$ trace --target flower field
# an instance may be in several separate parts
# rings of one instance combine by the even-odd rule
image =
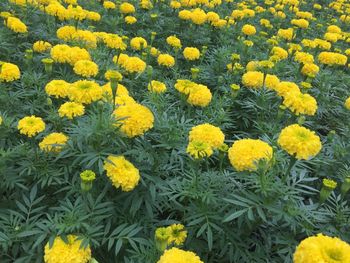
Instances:
[[[259,263],[350,263],[350,0],[106,0],[0,0],[0,263],[234,263],[238,262]]]

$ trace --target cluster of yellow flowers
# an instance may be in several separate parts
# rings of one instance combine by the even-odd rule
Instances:
[[[51,56],[52,59],[57,63],[67,63],[73,66],[74,66],[74,64],[80,60],[91,60],[90,54],[89,53],[86,49],[78,47],[77,46],[71,47],[65,44],[60,44],[52,47],[50,52]]]

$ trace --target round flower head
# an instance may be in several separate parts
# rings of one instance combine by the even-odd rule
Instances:
[[[200,259],[196,254],[192,252],[179,249],[179,248],[174,247],[166,251],[165,249],[165,251],[157,263],[204,263]]]
[[[300,114],[311,115],[315,115],[317,108],[317,102],[315,98],[308,94],[305,94],[298,91],[289,91],[291,92],[287,92],[284,96],[283,104],[298,116]]]
[[[270,161],[273,155],[273,148],[266,143],[258,139],[254,140],[255,139],[242,139],[235,142],[228,151],[228,155],[231,165],[238,171],[253,171],[257,169],[257,163],[261,160]]]
[[[66,103],[62,104],[58,110],[59,116],[62,117],[67,117],[68,119],[72,119],[75,117],[83,115],[85,111],[85,106],[84,108],[83,104],[75,102],[64,102]]]
[[[192,142],[192,141],[205,143],[209,145],[211,147],[215,149],[220,147],[224,142],[225,138],[225,136],[221,129],[213,125],[206,123],[205,124],[201,124],[193,127],[189,133],[189,141]]]
[[[254,35],[256,34],[256,30],[254,26],[246,24],[246,26],[245,24],[242,28],[242,33],[244,33],[246,35],[251,36],[249,35]]]
[[[5,82],[11,82],[19,79],[21,74],[19,69],[17,65],[10,63],[4,63],[0,62],[0,82],[4,81]]]
[[[136,103],[127,103],[118,107],[113,113],[115,117],[118,121],[117,121],[116,125],[120,125],[120,130],[124,133],[130,138],[141,135],[153,127],[154,117],[152,112],[146,107],[140,104]]]
[[[174,57],[170,56],[172,55],[166,54],[160,54],[157,59],[158,64],[166,67],[170,67],[169,68],[174,66],[175,65],[175,61]]]
[[[309,77],[314,78],[319,71],[319,67],[315,64],[311,63],[307,63],[302,67],[301,72],[302,74]]]
[[[125,2],[121,4],[119,8],[120,12],[124,14],[130,14],[135,12],[135,8],[132,4]]]
[[[62,133],[52,133],[48,135],[44,137],[44,138],[39,144],[40,149],[47,152],[53,152],[57,153],[60,152],[68,140],[68,137]]]
[[[181,42],[181,40],[175,36],[169,36],[169,38],[168,36],[166,40],[167,44],[168,44],[173,47],[176,48],[180,49],[182,47]]]
[[[191,47],[186,47],[183,52],[183,54],[186,60],[187,60],[191,61],[196,60],[200,58],[200,52],[197,48]]]
[[[5,25],[11,30],[14,32],[19,33],[27,33],[27,26],[19,19],[15,17],[8,17],[5,21]]]
[[[336,237],[332,237],[326,236],[322,234],[317,234],[319,235],[309,237],[303,240],[297,247],[293,257],[293,263],[319,263],[323,262],[332,263],[345,263],[350,262],[350,245],[347,243]]]
[[[278,139],[278,143],[281,147],[283,149],[300,160],[302,159],[307,160],[317,155],[322,147],[320,139],[314,132],[297,124],[292,125],[288,126],[282,130],[280,134]]]
[[[194,106],[204,107],[208,106],[211,101],[212,97],[212,95],[210,91],[207,87],[207,86],[199,84],[197,84],[193,86],[189,93],[187,100],[188,103]]]
[[[97,64],[89,60],[79,60],[74,64],[74,68],[73,69],[76,74],[87,78],[96,76],[98,73],[99,69]]]
[[[89,104],[93,102],[101,99],[103,94],[102,88],[94,81],[82,80],[81,80],[74,82],[70,87],[68,93],[68,98],[73,101],[76,102],[80,103]]]
[[[50,96],[54,96],[56,98],[65,98],[68,94],[68,90],[70,86],[70,84],[63,80],[53,80],[46,84],[45,89],[46,93]]]
[[[131,39],[130,44],[131,48],[135,50],[141,50],[147,48],[148,45],[146,40],[144,38],[140,37],[135,37]]]
[[[127,23],[129,25],[135,24],[137,22],[137,18],[133,16],[126,16],[124,19],[125,23]]]
[[[166,85],[163,83],[159,81],[153,80],[148,84],[148,90],[156,93],[162,93],[166,91]]]
[[[104,163],[104,168],[108,177],[109,177],[115,187],[117,188],[121,187],[122,191],[128,192],[134,189],[137,185],[140,179],[139,170],[123,156],[109,156]]]
[[[142,73],[146,68],[146,63],[141,59],[137,57],[127,57],[123,63],[121,63],[122,67],[127,71],[130,73]]]
[[[284,96],[289,92],[299,92],[300,94],[300,90],[298,86],[298,85],[292,82],[285,82],[285,81],[277,84],[277,85],[274,89],[277,93],[278,95],[283,97]]]
[[[264,75],[262,72],[256,71],[248,71],[247,73],[243,74],[242,79],[242,81],[243,85],[249,88],[257,89],[262,87],[263,85],[263,81]]]
[[[205,12],[201,9],[199,8],[195,8],[191,13],[190,18],[193,23],[197,25],[199,25],[204,24],[207,20],[207,16]]]
[[[176,82],[175,86],[174,84],[175,89],[179,91],[179,92],[184,94],[187,95],[192,91],[197,84],[189,80],[185,79],[178,79]]]
[[[104,1],[103,3],[103,7],[108,10],[109,9],[115,9],[116,7],[115,3],[114,3],[110,1]]]
[[[51,49],[52,45],[50,43],[43,41],[36,41],[33,45],[33,49],[35,52],[42,53],[50,49]]]
[[[45,124],[42,118],[31,115],[33,116],[27,116],[18,121],[18,125],[17,127],[20,133],[29,136],[27,137],[32,137],[45,130]]]
[[[187,236],[187,232],[185,229],[184,225],[180,224],[173,224],[168,227],[169,231],[168,245],[169,244],[173,243],[178,246],[183,244],[185,241]]]
[[[190,141],[187,147],[186,152],[190,155],[195,159],[200,159],[206,157],[210,157],[213,153],[213,149],[209,144],[205,142],[195,141]]]
[[[344,105],[346,109],[350,110],[350,97],[348,97],[345,102]]]
[[[89,246],[85,248],[81,248],[82,241],[77,239],[79,237],[72,235],[67,236],[68,242],[69,243],[65,243],[60,237],[56,237],[51,248],[48,242],[45,247],[44,259],[45,263],[67,263],[69,262],[74,263],[88,263],[91,258],[91,250]]]

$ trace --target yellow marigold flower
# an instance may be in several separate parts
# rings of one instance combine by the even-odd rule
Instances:
[[[0,63],[0,82],[11,82],[19,79],[21,74],[20,71],[19,67],[16,65],[11,63],[1,62]]]
[[[55,62],[62,63],[67,63],[69,60],[70,59],[71,47],[65,44],[61,44],[63,45],[55,45],[55,46],[51,48],[50,55],[51,53],[51,57]]]
[[[270,161],[273,155],[273,148],[266,143],[258,139],[257,140],[251,139],[242,139],[234,142],[231,147],[228,151],[228,155],[231,165],[238,171],[253,171],[257,169],[257,163],[261,160]]]
[[[312,87],[311,83],[307,82],[301,82],[300,85],[304,88],[308,89],[312,88]]]
[[[89,60],[78,60],[74,65],[73,72],[74,70],[75,74],[82,76],[87,78],[96,76],[98,73],[99,69],[97,64]]]
[[[335,65],[346,65],[347,61],[347,57],[345,55],[337,53],[331,52],[321,52],[318,56],[318,61],[323,64],[332,66]]]
[[[291,41],[292,40],[294,35],[294,31],[293,28],[290,28],[286,29],[279,29],[277,33],[277,36],[288,41]]]
[[[52,152],[56,153],[60,152],[68,140],[68,137],[62,133],[52,133],[48,135],[44,137],[44,138],[39,144],[40,149],[47,152]]]
[[[107,70],[104,76],[105,76],[106,79],[110,81],[112,79],[117,80],[118,82],[122,81],[123,77],[121,73],[119,71],[113,70]]]
[[[33,116],[27,116],[18,121],[18,125],[17,127],[20,133],[29,136],[27,137],[32,137],[41,132],[45,130],[45,124],[42,118],[31,115]]]
[[[329,179],[323,179],[322,183],[324,184],[322,185],[330,190],[334,190],[337,186],[337,182],[333,180]]]
[[[272,26],[270,21],[266,19],[261,19],[260,21],[260,25],[261,25],[267,28],[273,28],[273,26]]]
[[[72,47],[70,51],[70,54],[68,62],[70,65],[74,66],[76,62],[80,61],[81,60],[91,60],[90,54],[89,53],[86,49],[78,47]]]
[[[291,22],[291,24],[303,29],[305,29],[309,27],[309,22],[307,20],[303,19],[292,19]]]
[[[115,9],[116,7],[115,3],[114,3],[110,1],[104,1],[103,3],[103,7],[108,10],[109,9]]]
[[[280,82],[279,78],[277,76],[273,75],[267,74],[265,78],[265,84],[266,88],[270,89],[275,90],[278,85]]]
[[[3,121],[3,119],[1,115],[0,117],[0,125],[2,125]]]
[[[178,15],[179,18],[183,20],[190,20],[192,16],[192,15],[191,11],[187,10],[181,10]]]
[[[200,58],[200,52],[197,48],[191,47],[186,47],[183,52],[183,54],[186,60],[187,60],[191,61],[196,60]]]
[[[242,33],[248,36],[253,35],[257,34],[256,33],[256,30],[254,26],[247,24],[243,26],[241,32],[242,30]]]
[[[168,245],[173,243],[178,246],[183,244],[185,241],[187,236],[187,232],[185,229],[184,225],[180,224],[173,224],[168,227],[169,231]]]
[[[91,250],[89,246],[85,248],[81,248],[82,241],[78,239],[78,237],[74,235],[67,235],[68,243],[65,243],[60,237],[56,237],[52,247],[50,247],[49,243],[46,244],[45,249],[44,259],[45,263],[64,263],[71,262],[74,258],[74,262],[79,263],[88,263],[91,258]]]
[[[342,39],[342,35],[341,34],[333,33],[328,33],[330,32],[324,34],[324,39],[330,42],[335,43],[339,40]]]
[[[327,27],[327,32],[334,33],[336,33],[341,34],[342,32],[341,28],[335,25],[331,25]]]
[[[67,117],[68,119],[72,119],[75,117],[83,115],[85,112],[85,108],[81,103],[73,102],[64,102],[66,103],[62,104],[58,110],[59,116],[62,117]]]
[[[168,250],[166,250],[158,261],[157,263],[203,263],[198,256],[194,253],[189,251],[185,251],[175,247],[172,248]]]
[[[169,68],[174,66],[175,65],[175,61],[174,57],[170,56],[172,55],[166,54],[160,54],[157,59],[158,64],[166,67],[170,67]]]
[[[315,64],[311,63],[308,63],[304,64],[304,65],[301,70],[301,73],[306,76],[313,78],[316,76],[319,71],[319,67]]]
[[[100,21],[101,17],[101,15],[100,14],[96,12],[90,11],[91,12],[87,12],[86,15],[86,19],[97,22],[98,21]]]
[[[258,70],[259,66],[259,61],[251,61],[247,63],[246,68],[247,71],[254,71]]]
[[[137,22],[137,19],[133,16],[126,16],[124,19],[125,23],[130,24],[130,25],[133,24]]]
[[[208,143],[196,141],[190,141],[188,145],[186,151],[187,153],[193,157],[193,158],[198,159],[206,157],[210,157],[213,153],[213,149]]]
[[[154,119],[153,113],[146,107],[140,104],[136,103],[127,103],[118,107],[113,113],[115,117],[118,121],[115,125],[120,126],[120,130],[130,138],[141,135],[153,127]]]
[[[135,12],[135,8],[132,4],[125,2],[121,4],[119,8],[120,12],[124,14],[130,14]]]
[[[284,96],[289,92],[299,92],[300,94],[300,90],[298,86],[298,85],[293,82],[288,82],[285,81],[278,83],[276,87],[274,89],[277,93],[278,95],[283,97]]]
[[[63,80],[53,80],[46,84],[45,89],[46,93],[50,96],[54,96],[56,98],[65,98],[68,94],[68,88],[69,88],[71,84]]]
[[[212,23],[218,22],[220,20],[220,16],[216,13],[211,11],[207,13],[207,21],[211,22]]]
[[[284,49],[280,47],[273,47],[271,52],[272,52],[273,55],[278,57],[280,61],[281,60],[288,58],[288,52]]]
[[[19,19],[15,17],[8,17],[5,21],[5,25],[11,30],[14,32],[19,33],[27,33],[27,26]]]
[[[102,88],[94,81],[83,80],[79,80],[71,84],[68,93],[68,98],[73,101],[76,102],[85,104],[89,104],[93,102],[101,99],[103,94]]]
[[[211,92],[206,85],[197,84],[193,86],[193,87],[190,91],[187,101],[188,103],[194,106],[205,107],[211,102],[212,96]]]
[[[278,139],[278,143],[281,147],[283,149],[289,154],[294,156],[300,160],[302,159],[307,160],[317,155],[322,147],[320,139],[314,132],[308,129],[297,124],[292,125],[288,126],[282,130],[280,134]]]
[[[205,12],[201,9],[199,8],[195,8],[191,13],[190,18],[193,23],[199,25],[204,24],[207,20],[207,16]]]
[[[146,68],[146,63],[141,59],[137,57],[127,57],[124,62],[121,63],[121,65],[124,69],[130,73],[142,73]]]
[[[123,50],[122,51],[126,49],[127,45],[124,43],[123,38],[115,34],[107,34],[103,39],[104,43],[108,46],[107,47],[119,50]]]
[[[317,10],[321,10],[322,8],[323,7],[319,4],[315,4],[314,3],[313,8]]]
[[[249,47],[253,46],[254,44],[255,43],[249,40],[245,40],[244,39],[243,44]]]
[[[221,129],[213,125],[206,123],[205,123],[193,127],[189,133],[189,142],[200,142],[208,144],[211,148],[216,149],[220,147],[224,143],[225,137],[224,133],[221,130]]]
[[[102,86],[102,88],[104,97],[108,98],[107,99],[107,100],[111,100],[113,95],[112,96],[112,92],[111,83],[109,82]],[[124,85],[118,83],[117,89],[116,92],[116,96],[129,96],[129,93],[127,89]]]
[[[135,50],[139,50],[147,48],[147,42],[144,38],[140,37],[135,37],[131,39],[130,44],[131,48]]]
[[[167,43],[168,44],[173,47],[176,48],[180,49],[182,47],[181,42],[181,40],[174,35],[172,36],[167,37],[166,41]]]
[[[317,102],[315,98],[308,94],[304,94],[298,91],[289,91],[291,92],[287,92],[284,96],[283,104],[298,116],[299,114],[308,115],[313,115],[316,113],[317,107]]]
[[[154,80],[152,80],[148,85],[148,90],[156,93],[162,93],[166,91],[166,85],[162,82]]]
[[[36,41],[33,45],[33,49],[35,52],[42,53],[50,49],[51,49],[52,45],[48,42],[42,41]]]
[[[295,61],[303,64],[312,63],[314,62],[314,58],[313,55],[305,52],[298,52],[298,51],[295,53],[294,60]]]
[[[256,71],[248,71],[247,73],[243,74],[242,79],[242,84],[247,87],[257,89],[262,87],[263,85],[264,74],[262,72]]]
[[[186,95],[188,95],[192,89],[193,89],[196,84],[197,86],[197,84],[189,80],[185,79],[178,79],[176,82],[175,86],[174,84],[175,89],[182,93]]]
[[[293,257],[293,263],[318,263],[323,262],[336,263],[345,263],[350,262],[350,245],[338,238],[326,236],[322,234],[317,234],[319,235],[309,237],[303,240],[297,247]]]
[[[346,109],[350,110],[350,97],[348,97],[345,102],[344,105]]]
[[[104,163],[104,167],[107,175],[112,182],[113,185],[117,188],[121,187],[122,191],[128,192],[134,189],[138,185],[140,178],[139,170],[130,162],[126,160],[124,156],[109,156]]]

